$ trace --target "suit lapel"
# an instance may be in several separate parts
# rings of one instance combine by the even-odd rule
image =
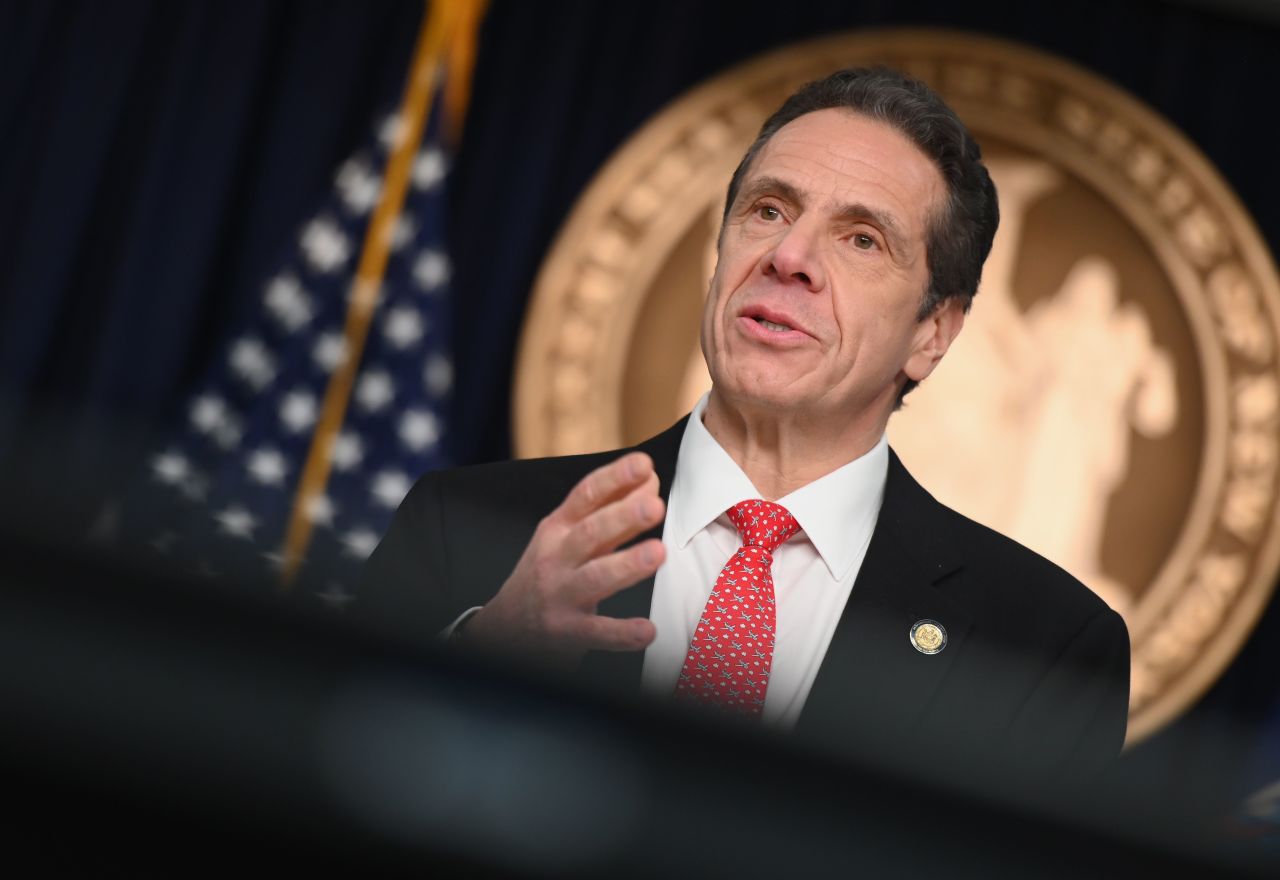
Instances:
[[[939,505],[911,476],[891,450],[885,495],[869,548],[796,728],[796,736],[821,746],[846,749],[851,741],[893,735],[912,729],[965,645],[972,618],[938,583],[961,567],[961,554],[952,542]],[[588,652],[580,668],[587,682],[615,695],[638,694],[644,652]],[[636,448],[651,455],[660,481],[660,496],[667,502],[687,418]],[[600,603],[599,613],[618,618],[647,617],[650,613],[654,579],[650,577]],[[927,655],[916,650],[908,638],[912,625],[923,619],[936,621],[946,628],[947,645],[939,654]],[[662,536],[661,524],[634,541]]]
[[[627,652],[589,652],[582,662],[582,671],[587,681],[612,693],[625,694],[639,693],[644,651]],[[652,458],[659,481],[659,493],[665,505],[668,500],[679,448],[687,421],[687,415],[666,431],[638,445],[635,449],[646,453]],[[600,614],[621,619],[636,617],[649,617],[655,578],[649,577],[617,593],[600,603],[598,610]],[[662,538],[664,524],[660,524],[636,538],[626,546],[651,538]]]
[[[913,728],[962,650],[971,625],[970,615],[938,583],[961,567],[960,550],[953,545],[941,514],[945,511],[909,474],[892,451],[884,499],[867,553],[796,728],[797,735],[819,745],[847,749],[851,741],[897,736]],[[925,618],[940,623],[946,630],[947,642],[942,652],[929,656],[915,649],[909,637],[912,625]]]

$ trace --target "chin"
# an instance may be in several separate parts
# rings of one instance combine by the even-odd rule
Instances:
[[[716,383],[716,388],[725,401],[737,407],[746,407],[763,410],[783,410],[796,409],[801,402],[794,385],[776,381],[744,379],[736,382]]]

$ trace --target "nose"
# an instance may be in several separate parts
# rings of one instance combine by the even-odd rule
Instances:
[[[782,283],[797,283],[813,293],[825,287],[825,272],[822,266],[820,232],[815,223],[805,223],[806,218],[802,217],[789,226],[773,248],[766,254],[763,269],[766,275],[772,276]]]

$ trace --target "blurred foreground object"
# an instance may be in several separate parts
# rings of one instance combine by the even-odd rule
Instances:
[[[78,869],[206,867],[360,865],[363,870],[416,872],[441,866],[528,876],[556,873],[631,876],[792,876],[864,869],[883,875],[924,858],[946,863],[949,876],[1127,876],[1155,870],[1220,877],[1260,874],[1280,868],[1273,853],[1234,852],[1209,836],[1201,802],[1173,803],[1150,797],[1149,779],[1114,786],[1089,803],[1016,797],[971,775],[963,788],[924,759],[910,772],[889,772],[894,755],[851,763],[801,751],[761,730],[706,723],[652,706],[600,700],[503,669],[470,665],[416,646],[373,637],[322,613],[296,615],[263,600],[141,575],[5,536],[0,541],[0,698],[7,710],[0,745],[11,806],[10,859],[39,855],[42,866]],[[750,847],[711,852],[705,840],[744,834]]]

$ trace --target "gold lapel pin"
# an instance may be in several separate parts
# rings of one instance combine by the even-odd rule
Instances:
[[[945,648],[947,641],[946,629],[939,623],[928,619],[918,621],[911,627],[909,636],[911,643],[916,650],[927,655],[937,654]]]

